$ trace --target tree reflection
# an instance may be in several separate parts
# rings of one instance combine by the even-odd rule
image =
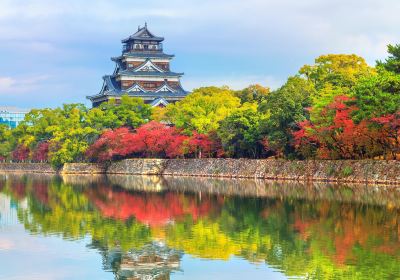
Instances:
[[[377,278],[392,279],[400,276],[400,218],[399,207],[378,190],[374,190],[375,199],[369,198],[370,190],[356,192],[349,188],[318,188],[322,193],[315,193],[315,188],[285,185],[281,187],[284,196],[278,197],[277,185],[257,187],[257,191],[262,197],[252,195],[240,196],[215,191],[215,186],[229,181],[197,181],[202,193],[193,192],[193,181],[181,180],[176,184],[171,181],[158,181],[164,188],[154,188],[148,193],[142,185],[137,191],[133,185],[127,190],[106,180],[81,183],[66,183],[58,177],[35,176],[9,176],[0,178],[0,190],[17,201],[28,200],[27,207],[18,207],[18,218],[31,233],[60,235],[67,239],[82,238],[89,235],[92,239],[90,246],[102,253],[104,269],[113,271],[118,279],[140,279],[145,274],[137,269],[139,260],[146,263],[151,275],[168,279],[171,272],[180,265],[180,251],[200,258],[228,260],[232,255],[259,263],[263,261],[290,276],[300,276],[312,279],[367,279],[372,275]],[[340,193],[341,200],[332,199],[332,192]],[[374,203],[378,197],[385,197],[384,203]],[[167,252],[171,252],[171,258],[165,258]],[[351,196],[357,196],[356,202],[351,200]],[[213,191],[207,192],[207,183]],[[225,190],[234,188],[225,185]]]
[[[119,220],[126,220],[132,217],[142,224],[148,225],[152,227],[165,225],[182,219],[185,215],[189,215],[193,220],[197,220],[201,216],[209,215],[212,207],[218,203],[212,202],[208,196],[201,200],[197,197],[193,195],[186,195],[172,192],[164,193],[145,193],[147,192],[134,193],[116,189],[108,186],[99,184],[95,188],[91,188],[86,191],[86,194],[92,204],[101,212],[104,217],[108,217]]]

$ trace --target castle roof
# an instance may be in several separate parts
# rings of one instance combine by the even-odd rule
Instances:
[[[130,88],[126,89],[121,89],[118,83],[115,79],[115,76],[107,75],[103,77],[104,82],[100,93],[92,96],[87,96],[87,98],[91,100],[104,96],[108,96],[115,97],[122,96],[123,94],[127,94],[132,97],[151,98],[155,99],[159,98],[178,97],[184,97],[189,93],[183,89],[180,83],[179,83],[177,88],[173,88],[166,82],[156,89],[151,91],[150,90],[146,90],[138,84],[134,83]]]
[[[154,35],[149,31],[147,27],[147,22],[144,27],[140,28],[141,27],[138,27],[138,31],[132,35],[127,38],[122,40],[122,43],[125,43],[134,40],[141,40],[158,41],[160,42],[164,40],[164,38],[162,37],[158,37]]]
[[[146,52],[142,51],[138,52],[132,51],[131,52],[125,53],[122,55],[117,57],[113,57],[112,60],[115,61],[123,59],[124,57],[143,58],[172,58],[175,56],[169,54],[154,52]]]
[[[160,97],[158,98],[157,98],[150,103],[151,106],[154,107],[160,106],[161,105],[166,106],[170,103],[165,99],[166,98]]]

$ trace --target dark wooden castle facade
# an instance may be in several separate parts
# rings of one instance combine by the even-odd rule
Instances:
[[[95,95],[86,97],[92,102],[93,107],[96,107],[112,98],[119,100],[124,93],[130,96],[143,98],[145,102],[154,106],[165,106],[169,103],[179,101],[189,93],[181,87],[180,79],[184,74],[171,71],[170,67],[170,63],[174,56],[163,53],[163,44],[164,38],[155,36],[150,32],[146,25],[141,28],[139,27],[137,32],[126,39],[122,40],[123,48],[121,56],[113,57],[112,60],[116,63],[116,67],[112,75],[107,75],[103,77],[104,82],[100,92]]]

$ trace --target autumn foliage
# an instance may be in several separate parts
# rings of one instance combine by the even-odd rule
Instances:
[[[377,157],[382,155],[386,158],[396,158],[396,153],[399,153],[400,133],[400,118],[399,114],[395,114],[367,120],[363,120],[357,123],[352,119],[352,115],[357,109],[354,105],[349,105],[353,99],[346,96],[337,96],[334,101],[323,109],[321,115],[321,120],[314,123],[308,120],[298,123],[298,130],[293,132],[294,140],[294,145],[298,152],[304,157],[314,157],[324,159],[360,159]]]
[[[393,159],[400,154],[400,112],[393,114],[385,115],[380,117],[374,118],[370,121],[378,125],[380,134],[379,143],[382,147],[383,150],[386,155],[390,155]]]
[[[124,158],[129,156],[140,157],[180,158],[187,156],[196,156],[200,157],[205,156],[211,156],[214,151],[217,143],[207,135],[194,132],[192,136],[188,136],[184,134],[178,129],[158,122],[153,121],[139,127],[133,131],[125,127],[109,130],[103,133],[100,137],[87,151],[87,157],[94,160],[101,161]]]
[[[49,142],[42,142],[40,143],[39,143],[34,151],[33,150],[32,160],[36,162],[44,162],[48,160],[49,146],[50,146]]]
[[[29,159],[29,156],[30,152],[29,148],[23,145],[18,145],[12,153],[12,159],[15,161],[25,161]]]

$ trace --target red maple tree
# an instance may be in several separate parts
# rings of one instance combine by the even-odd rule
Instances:
[[[396,159],[400,159],[400,112],[396,112],[398,113],[386,115],[374,118],[370,121],[377,124],[379,128],[379,142],[382,144],[385,156],[389,155],[389,158]]]
[[[138,153],[146,157],[167,157],[169,158],[182,157],[185,153],[186,144],[189,138],[188,136],[181,134],[179,130],[175,127],[171,127],[154,121],[148,123],[139,127],[136,131],[134,135],[135,139],[132,144],[132,150],[136,153]]]
[[[97,141],[90,146],[86,153],[86,156],[92,159],[99,161],[103,161],[110,160],[117,157],[123,157],[127,155],[131,152],[130,145],[132,145],[132,141],[134,138],[134,136],[127,127],[122,127],[114,130],[108,130],[103,133]]]
[[[361,159],[375,156],[381,152],[378,146],[377,141],[378,136],[377,131],[370,128],[370,123],[367,119],[355,124],[352,118],[352,113],[358,108],[348,105],[351,98],[344,96],[337,96],[334,101],[325,108],[322,112],[323,122],[319,123],[313,123],[309,121],[305,121],[298,124],[298,130],[293,132],[294,142],[293,144],[297,151],[307,157],[313,156],[324,159]]]
[[[49,142],[42,142],[40,143],[39,143],[34,151],[33,150],[32,160],[38,162],[44,162],[48,160],[49,144],[50,146]]]
[[[216,150],[216,141],[215,141],[209,136],[205,134],[200,134],[195,131],[194,131],[191,136],[188,143],[189,151],[189,153],[191,153],[196,157],[200,158],[207,157],[211,157],[212,155]]]
[[[149,157],[172,158],[180,158],[185,156],[194,157],[208,157],[215,156],[220,157],[223,153],[220,142],[215,136],[211,135],[199,134],[194,131],[191,137],[184,134],[180,130],[175,127],[153,121],[139,127],[134,132],[125,127],[105,131],[96,142],[90,146],[86,153],[87,157],[93,160],[102,161],[128,157]]]
[[[29,159],[29,155],[30,151],[29,148],[24,145],[21,144],[16,147],[12,153],[12,159],[15,161],[25,161]]]

